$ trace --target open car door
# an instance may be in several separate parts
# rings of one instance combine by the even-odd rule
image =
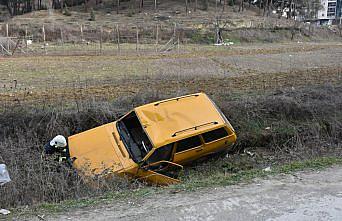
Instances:
[[[138,180],[142,180],[147,182],[150,183],[158,185],[165,185],[176,184],[180,182],[179,178],[178,180],[179,175],[183,170],[183,166],[180,165],[169,161],[159,161],[154,163],[153,163],[140,167],[137,172]]]

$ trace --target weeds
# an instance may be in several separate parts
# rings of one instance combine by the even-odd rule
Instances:
[[[234,183],[244,177],[254,177],[255,171],[259,171],[266,166],[278,167],[295,160],[299,161],[327,156],[341,157],[342,124],[341,126],[342,93],[342,87],[323,86],[317,87],[311,87],[294,90],[284,90],[280,93],[271,92],[266,94],[243,94],[231,97],[224,91],[217,90],[213,97],[236,129],[238,134],[238,143],[231,149],[234,154],[229,153],[228,157],[214,158],[186,168],[183,178],[184,182],[184,187],[189,188],[206,185]],[[54,106],[17,106],[10,109],[3,109],[0,118],[1,129],[0,134],[0,161],[6,163],[13,181],[0,189],[0,205],[6,207],[14,207],[22,205],[32,205],[47,202],[56,202],[69,199],[81,199],[85,197],[99,196],[113,192],[122,193],[140,188],[142,184],[115,177],[110,180],[98,180],[98,185],[90,186],[70,168],[57,163],[52,159],[48,159],[41,157],[43,145],[56,134],[71,135],[114,120],[135,106],[178,94],[164,94],[149,90],[147,92],[114,100],[110,102],[91,100],[80,100],[74,103],[61,103]],[[291,171],[302,167],[302,163],[283,168],[281,172]],[[331,163],[318,161],[304,166],[320,167]],[[253,156],[246,153],[247,149]]]

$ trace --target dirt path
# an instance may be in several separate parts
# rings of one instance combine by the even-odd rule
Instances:
[[[342,214],[342,166],[336,166],[322,171],[313,171],[299,172],[292,175],[279,175],[267,180],[256,180],[251,184],[246,184],[209,189],[205,189],[194,192],[170,194],[172,193],[158,195],[132,201],[128,199],[122,202],[117,202],[107,205],[96,206],[95,208],[81,209],[61,215],[46,217],[46,220],[147,220],[231,220],[239,221],[258,220],[271,220],[275,221],[290,220],[341,220]]]

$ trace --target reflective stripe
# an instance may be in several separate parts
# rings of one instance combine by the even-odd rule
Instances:
[[[59,162],[63,162],[61,161],[68,159],[65,157],[59,157]]]

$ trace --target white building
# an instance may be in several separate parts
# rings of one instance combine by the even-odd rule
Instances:
[[[336,19],[337,9],[337,4],[339,0],[321,0],[322,9],[318,11],[318,15],[317,17],[320,21],[321,24],[326,24],[331,25],[333,20]]]

